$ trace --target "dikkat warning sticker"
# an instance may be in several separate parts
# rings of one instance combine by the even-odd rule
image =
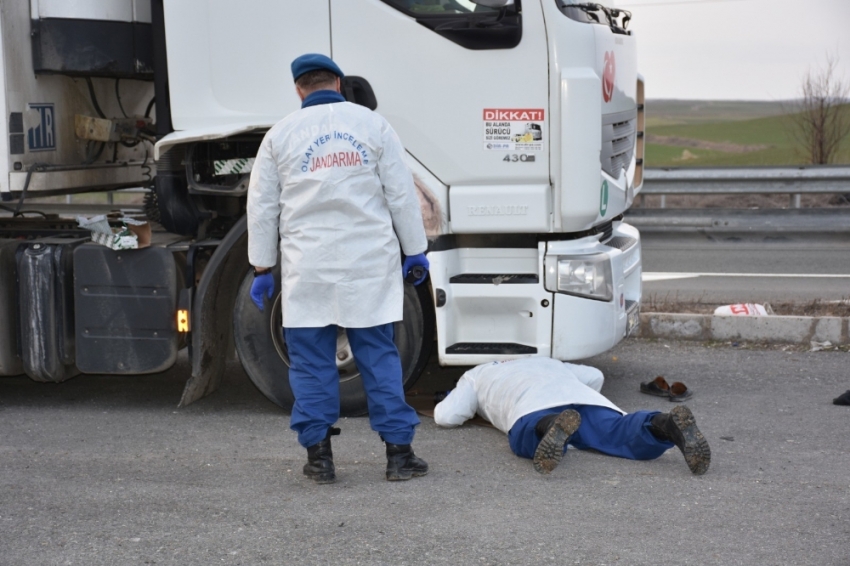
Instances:
[[[483,113],[484,129],[484,148],[488,150],[543,151],[545,138],[544,131],[544,109],[484,109]]]

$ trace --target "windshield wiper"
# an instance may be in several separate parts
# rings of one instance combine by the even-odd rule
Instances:
[[[599,16],[598,12],[602,12],[605,16],[608,24],[613,32],[628,35],[627,26],[632,17],[631,12],[626,10],[606,7],[598,3],[568,3],[562,0],[559,3],[561,8],[575,8],[580,10],[586,14],[588,18],[597,23],[602,23]]]

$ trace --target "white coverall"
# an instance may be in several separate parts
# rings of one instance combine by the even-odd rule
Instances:
[[[404,163],[404,148],[386,119],[364,107],[348,102],[310,106],[287,116],[268,131],[260,147],[251,175],[247,203],[250,264],[262,268],[276,265],[280,237],[283,322],[285,328],[338,326],[353,328],[373,327],[403,319],[403,283],[399,244],[407,256],[423,253],[427,247],[420,206],[411,173]]]
[[[543,409],[567,405],[590,405],[610,408],[620,413],[625,413],[600,393],[604,380],[603,374],[598,369],[588,366],[565,363],[546,357],[540,356],[507,361],[482,364],[464,373],[451,393],[435,407],[434,418],[437,425],[445,427],[456,427],[470,419],[477,413],[506,435],[521,417]]]
[[[674,445],[671,441],[658,439],[649,429],[657,411],[642,411],[626,414],[600,393],[604,379],[600,371],[592,367],[564,363],[546,357],[531,357],[501,363],[495,362],[478,366],[464,374],[453,391],[435,407],[434,415],[436,424],[446,427],[458,426],[473,416],[476,412],[506,434],[512,451],[520,457],[533,458],[543,435],[537,426],[540,420],[569,408],[579,413],[582,422],[569,438],[569,444],[579,449],[592,449],[604,454],[631,459],[646,460],[657,458]]]

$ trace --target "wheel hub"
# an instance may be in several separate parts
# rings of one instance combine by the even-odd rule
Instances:
[[[360,373],[356,365],[347,335],[344,328],[337,327],[336,364],[341,381],[346,381],[360,377]],[[273,314],[270,318],[270,332],[273,343],[278,354],[287,366],[291,367],[287,346],[283,334],[281,295],[278,293],[272,306]]]

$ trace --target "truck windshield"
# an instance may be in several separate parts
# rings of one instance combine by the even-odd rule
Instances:
[[[510,5],[500,8],[493,8],[477,4],[470,0],[382,0],[383,2],[404,13],[435,33],[467,49],[510,49],[517,46],[521,40],[522,33],[521,0],[516,0]]]
[[[415,15],[426,15],[430,14],[437,15],[463,14],[476,13],[494,13],[500,11],[496,8],[492,8],[484,6],[478,5],[468,0],[383,0],[387,3],[392,5],[397,8]]]

